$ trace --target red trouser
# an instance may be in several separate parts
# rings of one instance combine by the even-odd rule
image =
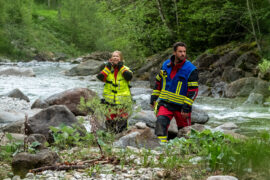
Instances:
[[[165,116],[169,118],[170,121],[174,116],[178,127],[178,128],[187,127],[185,126],[190,126],[191,124],[191,114],[190,112],[187,118],[182,117],[181,111],[169,111],[166,107],[162,106],[161,105],[158,111],[157,117],[161,116]],[[167,125],[167,131],[168,129],[168,128],[170,124]]]

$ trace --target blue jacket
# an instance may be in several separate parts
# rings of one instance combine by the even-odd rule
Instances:
[[[159,97],[159,99],[179,105],[187,104],[191,105],[193,104],[193,100],[187,97],[188,83],[188,79],[192,71],[196,69],[196,68],[191,62],[186,60],[186,61],[183,65],[178,71],[173,79],[170,78],[170,74],[172,69],[170,58],[163,63],[160,74],[159,74],[162,79],[162,88]]]

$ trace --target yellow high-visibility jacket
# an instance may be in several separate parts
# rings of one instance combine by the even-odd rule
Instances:
[[[107,75],[106,82],[104,87],[103,96],[106,102],[113,104],[125,104],[130,103],[132,102],[130,90],[129,85],[129,81],[125,80],[122,74],[126,71],[130,71],[131,72],[128,67],[124,66],[122,66],[122,67],[118,72],[116,80],[113,72],[106,68],[103,70]]]

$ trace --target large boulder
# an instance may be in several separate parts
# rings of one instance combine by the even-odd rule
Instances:
[[[254,77],[250,77],[248,78],[242,78],[233,82],[228,85],[227,86],[226,91],[225,93],[226,97],[232,98],[240,96],[241,97],[248,97],[250,93],[256,93],[261,94],[265,97],[266,97],[270,96],[269,85],[270,87],[270,82],[265,81]]]
[[[31,108],[43,108],[48,106],[57,105],[64,105],[73,113],[77,116],[82,115],[87,115],[87,112],[85,111],[80,110],[78,107],[80,104],[80,100],[82,96],[85,100],[90,100],[97,96],[97,94],[93,91],[86,88],[75,88],[73,89],[67,90],[60,93],[55,94],[51,96],[44,100],[36,100],[34,103]],[[39,103],[36,101],[39,101],[43,103]]]
[[[245,77],[245,72],[242,70],[238,68],[234,68],[234,67],[229,66],[225,68],[223,73],[222,75],[222,79],[226,82],[232,82],[238,79]]]
[[[235,65],[236,68],[239,68],[245,71],[252,72],[254,68],[255,69],[259,62],[261,58],[258,54],[253,52],[254,51],[251,51],[247,52],[243,54],[236,60]]]
[[[201,55],[195,60],[194,64],[199,70],[204,69],[208,69],[210,66],[211,65],[219,59],[219,55],[213,54],[209,54],[205,53]]]
[[[25,68],[11,67],[7,67],[5,68],[1,68],[0,71],[0,75],[13,76],[20,76],[31,77],[35,77],[35,73],[34,73],[33,69],[29,68]]]
[[[104,62],[108,60],[111,56],[111,53],[109,52],[94,52],[90,54],[82,57],[79,59],[81,59],[80,62],[82,62],[78,65],[65,72],[65,75],[70,76],[84,76],[97,74],[99,72],[104,68]]]
[[[7,93],[6,96],[13,98],[17,98],[21,100],[26,100],[24,101],[30,102],[29,98],[23,93],[18,89],[17,88]]]
[[[59,156],[54,152],[48,149],[44,149],[40,151],[39,151],[35,154],[30,154],[25,152],[19,153],[16,155],[14,157],[12,161],[12,170],[14,174],[14,175],[18,175],[23,178],[29,171],[29,170],[45,166],[50,166],[56,164],[59,160]]]
[[[29,118],[27,123],[25,125],[25,130],[27,134],[27,135],[34,134],[43,134],[46,138],[48,142],[53,142],[53,140],[50,133],[50,126],[57,127],[63,124],[68,126],[72,126],[74,124],[78,124],[78,121],[74,115],[66,106],[60,105],[55,105],[43,110],[35,115]]]
[[[93,75],[99,73],[104,67],[104,62],[95,60],[88,60],[84,62],[83,62],[67,71],[65,71],[65,75],[70,76],[84,76]]]

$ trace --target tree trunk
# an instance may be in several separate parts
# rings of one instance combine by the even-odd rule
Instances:
[[[165,26],[166,28],[167,26],[167,28],[172,36],[173,36],[173,32],[168,25],[168,23],[166,21],[164,14],[162,10],[161,1],[160,0],[156,0],[157,5],[159,12],[159,14],[163,23]]]
[[[179,32],[179,26],[178,28],[179,24],[178,13],[177,3],[176,0],[174,0],[175,12],[176,24],[177,28],[176,26],[177,31],[177,35]]]
[[[250,22],[252,27],[252,33],[254,37],[257,44],[258,50],[261,51],[260,43],[259,43],[255,28],[253,21],[252,13],[249,5],[249,0],[245,1],[247,2],[247,7],[250,18]]]
[[[48,0],[48,5],[49,9],[51,6],[51,2],[52,1]]]

